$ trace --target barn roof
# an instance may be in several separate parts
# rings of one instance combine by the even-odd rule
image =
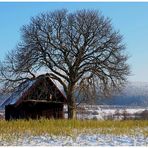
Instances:
[[[13,105],[14,104],[20,100],[20,97],[21,99],[23,95],[35,85],[36,85],[41,78],[48,77],[50,80],[62,96],[65,100],[66,98],[64,95],[51,79],[49,77],[49,75],[45,74],[47,75],[41,75],[36,78],[37,79],[32,80],[28,80],[23,83],[18,87],[16,91],[11,94],[10,97],[3,102],[1,107],[3,108],[7,105],[9,104]]]

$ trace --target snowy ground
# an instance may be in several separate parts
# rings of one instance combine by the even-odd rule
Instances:
[[[120,136],[111,135],[97,134],[81,134],[76,137],[64,136],[51,136],[47,135],[41,136],[29,136],[31,137],[25,136],[12,141],[0,141],[0,146],[4,145],[7,146],[9,145],[14,146],[148,146],[148,136],[146,139],[143,135],[131,136],[124,135]]]

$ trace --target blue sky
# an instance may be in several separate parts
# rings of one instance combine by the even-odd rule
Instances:
[[[6,53],[12,49],[15,48],[16,44],[20,41],[20,28],[24,25],[29,23],[30,17],[35,16],[41,12],[52,11],[58,9],[66,8],[67,10],[72,11],[83,9],[93,9],[102,11],[102,14],[112,19],[112,23],[115,29],[120,31],[124,38],[124,42],[127,48],[126,51],[130,56],[128,63],[130,64],[132,72],[130,78],[129,76],[129,81],[139,81],[148,82],[148,2],[139,3],[121,2],[80,2],[45,2],[41,3],[37,2],[9,2],[0,2],[0,60],[3,60]]]

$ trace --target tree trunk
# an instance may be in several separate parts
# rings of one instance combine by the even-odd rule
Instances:
[[[74,87],[72,86],[70,86],[68,90],[67,96],[68,106],[68,119],[75,119],[76,117],[76,104],[75,99],[73,93]]]
[[[73,98],[72,97],[70,101],[69,99],[68,106],[68,119],[75,119],[76,117],[76,106],[75,102]]]

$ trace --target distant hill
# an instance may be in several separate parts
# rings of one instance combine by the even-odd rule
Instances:
[[[98,104],[114,105],[118,105],[133,106],[148,106],[148,82],[130,82],[130,84],[129,82],[125,88],[124,88],[122,92],[116,95],[115,95],[111,98],[103,99],[99,101],[98,100]]]

